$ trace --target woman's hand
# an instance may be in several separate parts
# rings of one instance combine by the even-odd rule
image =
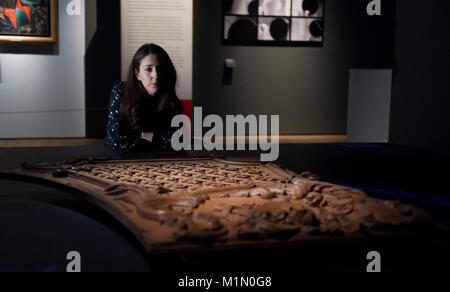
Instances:
[[[140,138],[145,140],[151,143],[153,142],[154,134],[155,133],[142,132]]]

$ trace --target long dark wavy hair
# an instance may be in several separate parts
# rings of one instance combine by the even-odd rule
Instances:
[[[130,64],[127,77],[127,81],[125,84],[125,97],[122,101],[120,110],[122,114],[127,119],[134,130],[137,130],[141,127],[140,122],[143,114],[140,109],[146,99],[154,99],[158,101],[157,106],[157,111],[166,113],[174,116],[182,112],[183,106],[176,94],[177,73],[172,61],[166,51],[158,45],[150,43],[151,44],[145,44],[138,49]],[[160,68],[165,80],[160,84],[161,86],[155,96],[151,96],[146,90],[142,84],[137,78],[135,72],[139,72],[142,60],[150,54],[155,55],[158,60]]]

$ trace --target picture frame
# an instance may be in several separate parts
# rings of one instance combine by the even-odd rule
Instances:
[[[58,0],[0,0],[0,42],[7,43],[56,43],[58,39]]]
[[[324,43],[325,17],[325,0],[222,0],[222,45],[231,46],[275,46],[322,47]]]

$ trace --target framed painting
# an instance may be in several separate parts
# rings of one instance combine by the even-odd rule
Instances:
[[[324,4],[325,0],[223,0],[223,29],[222,42],[224,45],[279,46],[323,46],[324,36]]]
[[[0,42],[16,42],[39,43],[53,43],[57,42],[57,0],[0,0]]]

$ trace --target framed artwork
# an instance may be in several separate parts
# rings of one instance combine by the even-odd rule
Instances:
[[[325,0],[223,0],[223,36],[222,41],[224,45],[267,45],[271,46],[275,45],[282,46],[322,46],[324,37],[324,4]]]
[[[53,43],[57,41],[57,0],[0,0],[0,42],[21,42],[44,43]]]

